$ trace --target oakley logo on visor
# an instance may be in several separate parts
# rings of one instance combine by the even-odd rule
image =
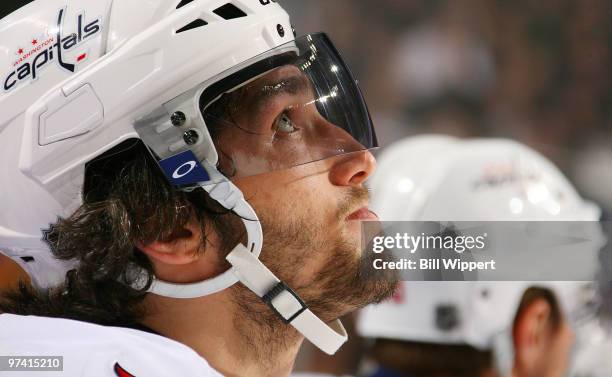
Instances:
[[[180,179],[187,175],[187,174],[191,173],[196,166],[196,162],[194,161],[190,161],[185,163],[176,169],[172,175],[173,180],[174,179]]]
[[[184,186],[201,182],[205,182],[210,180],[209,175],[200,163],[194,153],[189,150],[160,161],[159,164],[170,183],[175,186]]]

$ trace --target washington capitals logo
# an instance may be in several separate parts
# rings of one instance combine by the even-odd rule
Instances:
[[[65,9],[61,9],[58,14],[57,21],[57,25],[54,36],[45,35],[37,37],[31,39],[30,44],[31,48],[27,50],[20,46],[17,51],[18,60],[13,63],[14,70],[5,77],[3,87],[6,92],[13,90],[22,83],[31,80],[36,80],[39,76],[41,69],[53,61],[56,61],[59,66],[69,72],[73,73],[77,64],[87,58],[87,52],[80,53],[73,64],[64,60],[64,53],[90,39],[101,31],[101,18],[87,23],[84,18],[84,14],[78,14],[77,19],[76,32],[68,35],[64,35],[64,27]]]

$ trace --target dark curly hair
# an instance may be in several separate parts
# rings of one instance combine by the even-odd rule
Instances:
[[[78,261],[77,267],[67,273],[64,285],[45,291],[36,291],[22,282],[17,290],[6,293],[0,301],[0,312],[76,319],[106,325],[128,326],[138,324],[145,313],[141,303],[154,277],[151,262],[134,245],[140,242],[145,244],[152,241],[168,239],[194,216],[200,222],[204,237],[202,251],[206,242],[206,234],[212,230],[221,236],[221,253],[228,253],[244,236],[240,220],[234,213],[223,208],[202,189],[186,192],[176,190],[170,186],[142,141],[132,139],[124,142],[87,164],[83,193],[83,204],[69,217],[59,219],[45,231],[45,239],[57,259]],[[134,265],[146,271],[147,284],[141,289],[132,288],[132,284],[139,275],[132,273]],[[222,267],[230,267],[224,260]]]

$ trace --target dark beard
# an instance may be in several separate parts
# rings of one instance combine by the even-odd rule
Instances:
[[[374,278],[363,273],[363,263],[371,263],[361,260],[361,255],[369,259],[374,255],[359,252],[360,245],[350,243],[340,236],[334,240],[317,237],[334,231],[312,221],[312,217],[290,219],[280,214],[260,214],[264,235],[264,245],[259,259],[279,278],[295,291],[316,315],[326,323],[373,302],[379,302],[392,295],[397,284],[396,277]],[[239,308],[234,322],[249,340],[251,351],[255,348],[262,349],[260,361],[270,354],[287,348],[289,344],[299,339],[299,334],[290,326],[284,324],[271,309],[254,294],[242,285],[238,284],[233,287],[234,302]],[[368,197],[367,189],[353,188],[344,202],[340,204],[338,214],[339,221],[344,221],[350,209]],[[310,258],[323,259],[323,265],[317,273],[305,282],[296,282],[296,271],[302,266],[307,265]]]

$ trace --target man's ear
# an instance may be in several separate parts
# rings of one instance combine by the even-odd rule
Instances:
[[[549,302],[544,298],[536,298],[520,309],[514,322],[513,335],[515,354],[515,368],[525,371],[533,371],[538,365],[541,356],[545,354],[553,336],[554,332],[552,321],[552,308]],[[518,375],[531,375],[529,373],[521,373]]]
[[[174,231],[170,236],[162,240],[157,240],[147,244],[136,243],[136,247],[148,256],[152,261],[154,265],[161,264],[178,266],[179,265],[186,265],[191,263],[198,259],[199,255],[203,248],[203,236],[201,227],[196,217],[192,216],[188,222]]]

